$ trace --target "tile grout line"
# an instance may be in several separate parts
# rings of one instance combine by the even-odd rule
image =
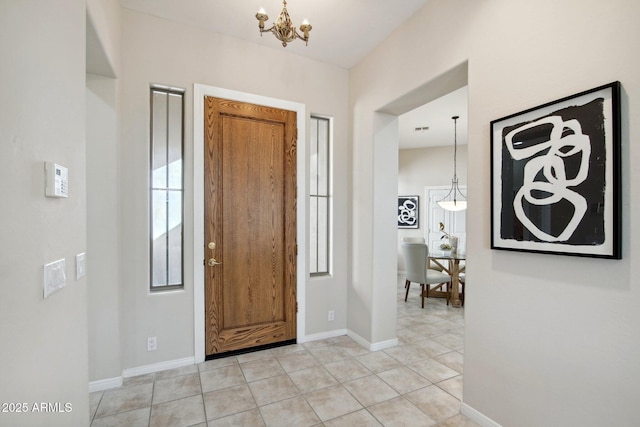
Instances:
[[[372,370],[359,359],[377,352],[361,353],[350,350],[349,341],[335,339],[340,337],[328,338],[312,345],[296,344],[301,349],[297,351],[274,353],[266,353],[254,360],[250,359],[242,363],[237,358],[228,364],[204,369],[206,362],[195,365],[200,397],[206,423],[210,422],[207,408],[202,376],[207,371],[236,365],[242,374],[243,383],[248,389],[262,422],[266,424],[263,408],[269,405],[300,397],[320,421],[317,425],[323,425],[329,421],[353,414],[363,409],[374,419],[382,424],[382,420],[377,418],[370,410],[372,406],[391,401],[399,397],[430,418],[430,413],[424,411],[405,396],[409,394],[433,386],[458,402],[463,402],[451,392],[441,387],[444,382],[457,378],[462,380],[464,373],[453,368],[461,362],[452,356],[447,364],[437,358],[448,355],[459,355],[464,362],[464,346],[459,347],[455,344],[457,339],[462,339],[464,344],[464,322],[460,322],[455,313],[437,306],[427,307],[432,309],[423,320],[413,322],[408,319],[414,319],[416,315],[424,312],[416,310],[412,307],[405,306],[398,310],[397,320],[407,319],[398,323],[397,329],[399,337],[403,330],[410,341],[399,340],[399,347],[405,347],[424,353],[424,350],[417,349],[414,344],[429,340],[448,350],[441,353],[436,352],[425,355],[424,360],[428,359],[456,373],[456,375],[434,382],[417,371],[420,361],[406,363],[401,360],[411,360],[411,356],[399,359],[400,353],[390,354],[384,349],[380,353],[392,360],[397,366],[385,368],[386,360],[373,359],[367,362],[377,370]],[[258,381],[276,377],[282,374],[278,374],[249,381],[242,365],[259,361],[265,359],[274,359],[295,391],[294,396],[259,405],[255,394],[250,385]],[[311,404],[307,396],[311,393],[336,386],[342,387],[359,404],[360,408],[323,421],[315,408]],[[345,386],[346,383],[373,376],[394,391],[398,395],[366,406]],[[403,394],[380,375],[398,368],[405,368],[429,384]],[[298,385],[291,375],[307,369],[318,369],[335,383],[304,392],[301,388],[304,383]],[[363,376],[352,378],[347,375],[342,381],[337,377],[339,371],[331,372],[326,365],[343,361],[355,362],[368,373]],[[283,363],[284,359],[304,355],[310,355],[314,365],[308,368],[296,369],[293,360],[291,365],[295,370],[288,371]],[[435,333],[429,333],[421,339],[412,340],[413,333],[419,334],[419,329],[425,325],[441,323],[447,328]],[[151,400],[149,405],[148,425],[151,425],[151,419],[154,407],[154,398],[158,391],[157,384],[158,378],[155,374],[151,382]],[[95,421],[100,407],[105,401],[105,394],[102,390],[91,416],[91,424]],[[221,417],[212,419],[212,421],[248,412],[255,409],[246,409]],[[460,414],[459,410],[456,415],[438,421],[435,425],[440,425]],[[191,396],[176,398],[159,404],[174,402],[184,398],[196,396],[197,392]],[[192,374],[168,376],[166,379],[184,377]],[[458,384],[454,383],[448,388],[458,392]],[[449,373],[434,373],[433,378],[445,376]],[[105,415],[114,417],[134,410]],[[241,384],[237,384],[211,391],[224,390]],[[453,343],[452,348],[437,341]],[[377,372],[382,366],[386,369]],[[441,340],[435,341],[441,337],[446,337]],[[301,361],[301,367],[306,362]],[[257,376],[261,375],[257,370]],[[324,354],[325,358],[320,357]]]

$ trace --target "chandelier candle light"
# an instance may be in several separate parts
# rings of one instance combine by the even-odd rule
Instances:
[[[265,22],[269,19],[264,9],[262,9],[255,15],[259,22],[259,30],[261,35],[265,32],[272,32],[278,40],[282,42],[283,47],[286,47],[288,43],[298,38],[304,41],[306,45],[308,45],[309,33],[311,31],[312,27],[305,18],[299,29],[304,33],[301,36],[293,25],[286,8],[287,2],[283,0],[283,8],[278,18],[275,23],[271,28],[265,29]]]
[[[457,137],[456,139],[457,129],[457,120],[460,116],[453,116],[454,124],[454,162],[453,177],[450,191],[449,191],[445,197],[437,201],[437,204],[445,210],[454,211],[458,211],[466,209],[467,205],[466,197],[463,194],[459,188],[458,184],[458,180],[456,172]],[[458,193],[462,199],[457,198]]]

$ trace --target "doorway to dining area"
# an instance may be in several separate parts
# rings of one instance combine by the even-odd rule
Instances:
[[[441,243],[449,243],[447,236],[454,236],[458,238],[458,246],[463,252],[466,244],[466,210],[456,211],[445,211],[436,202],[446,196],[450,189],[453,169],[454,145],[454,130],[451,119],[452,115],[459,115],[457,134],[457,170],[462,192],[467,195],[466,177],[467,161],[467,86],[465,85],[398,117],[399,138],[398,173],[398,196],[399,200],[412,195],[416,201],[416,223],[409,227],[398,224],[398,270],[401,274],[406,270],[400,248],[400,244],[403,239],[417,237],[424,238],[431,251],[438,250]],[[442,222],[443,230],[439,229]]]
[[[412,237],[423,238],[431,251],[438,251],[441,243],[448,243],[447,235],[458,237],[458,247],[464,252],[466,247],[466,210],[454,212],[443,209],[436,203],[450,191],[454,168],[454,152],[457,164],[457,176],[461,190],[467,197],[467,152],[468,94],[466,68],[465,64],[421,88],[423,92],[421,99],[415,92],[414,96],[423,100],[421,104],[398,115],[398,197],[417,195],[417,224],[412,228],[398,226],[398,293],[397,322],[397,335],[400,343],[412,345],[410,352],[416,350],[432,359],[429,363],[434,371],[452,373],[446,369],[458,370],[462,373],[464,346],[464,308],[447,304],[446,298],[425,298],[425,309],[421,308],[420,287],[414,286],[410,290],[407,302],[404,301],[405,267],[401,249],[401,240]],[[462,375],[445,379],[444,385],[456,384],[457,392],[462,393]],[[452,116],[458,116],[455,129]],[[440,223],[444,225],[444,230],[440,230]],[[458,145],[454,149],[454,139]]]
[[[373,112],[372,143],[370,147],[362,144],[356,146],[357,152],[368,156],[371,161],[373,197],[369,198],[366,192],[361,195],[365,204],[370,201],[374,213],[369,221],[354,225],[356,234],[371,229],[375,231],[370,239],[362,239],[372,244],[372,275],[367,274],[369,261],[360,256],[362,251],[354,250],[354,271],[359,272],[355,277],[351,294],[372,298],[372,324],[375,342],[393,343],[398,341],[396,324],[398,317],[396,305],[385,303],[395,296],[394,284],[398,279],[398,272],[403,272],[402,265],[398,266],[401,239],[404,232],[424,237],[424,228],[398,229],[397,214],[389,205],[398,202],[398,196],[420,196],[426,185],[424,181],[409,194],[398,194],[403,190],[399,184],[406,178],[399,166],[405,159],[399,158],[408,152],[408,161],[423,172],[425,168],[417,156],[411,156],[413,150],[399,149],[399,121],[403,115],[423,105],[468,85],[468,62],[464,61],[410,91],[376,107]],[[445,147],[435,147],[442,152],[439,178],[441,185],[451,184],[453,156],[453,149]],[[368,188],[366,167],[363,174],[354,178],[354,189]],[[449,130],[449,142],[453,139],[452,115],[467,116],[466,108],[464,113],[447,114],[445,121]],[[418,203],[420,224],[424,227],[423,208],[424,195]],[[354,215],[360,213],[359,205],[355,202]],[[460,178],[461,183],[466,182],[466,169]],[[466,129],[457,131],[459,135],[466,134]],[[396,241],[396,249],[388,243]],[[366,280],[370,287],[362,286]],[[366,121],[366,114],[359,118]]]

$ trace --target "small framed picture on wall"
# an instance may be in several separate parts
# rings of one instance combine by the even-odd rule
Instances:
[[[398,228],[404,228],[415,229],[419,228],[419,196],[398,196],[398,203],[397,218]]]

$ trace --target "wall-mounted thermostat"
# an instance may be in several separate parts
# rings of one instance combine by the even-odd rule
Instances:
[[[68,197],[68,169],[53,162],[45,162],[46,188],[45,194],[49,197]]]

